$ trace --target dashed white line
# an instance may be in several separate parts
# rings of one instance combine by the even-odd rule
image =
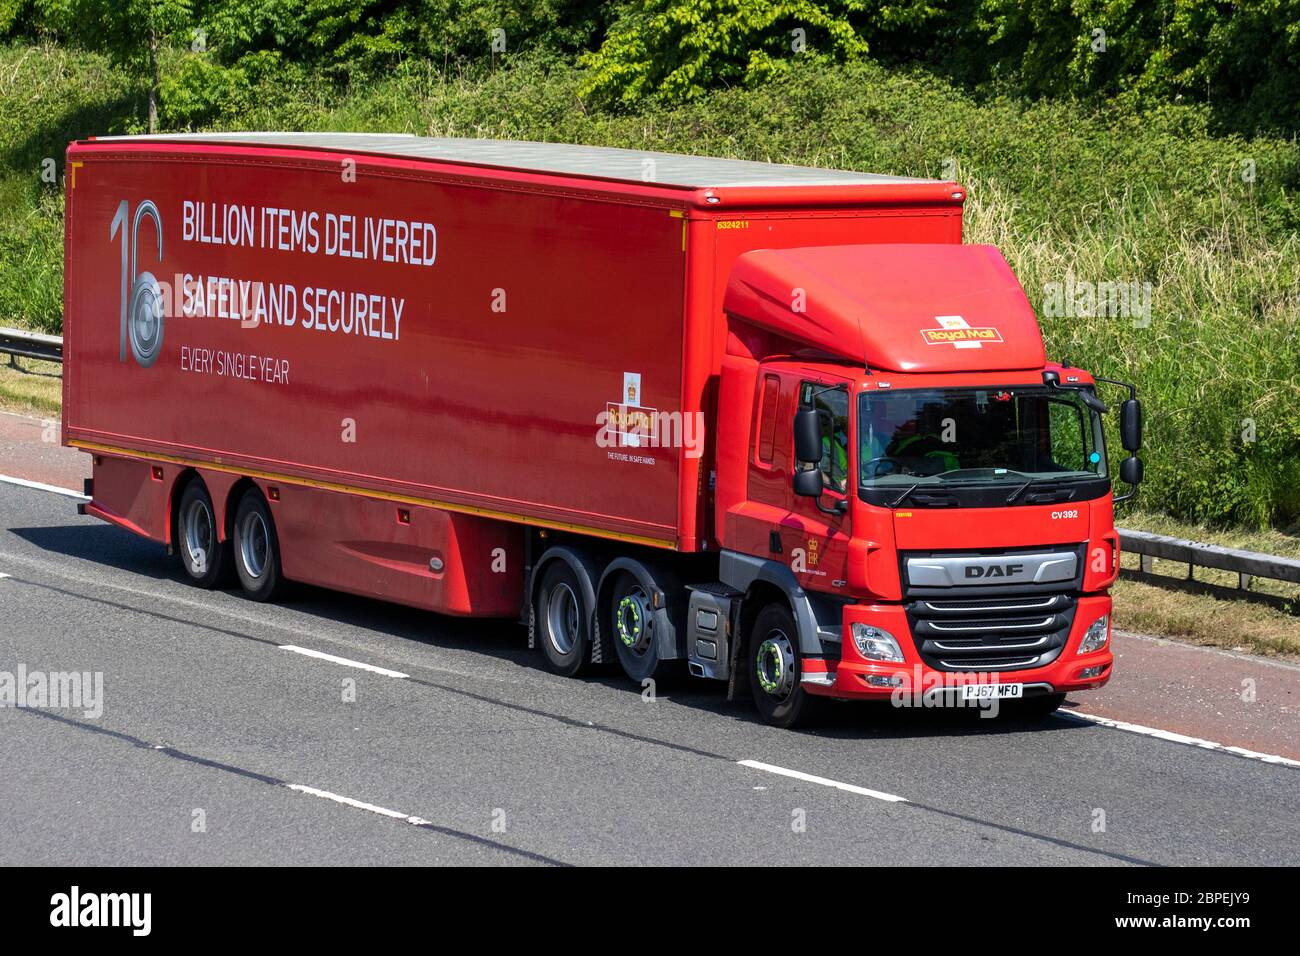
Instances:
[[[1220,751],[1268,763],[1300,768],[1300,761],[1278,755],[1268,754],[1163,730],[1075,711],[1063,712],[1059,716],[1071,717],[1108,727],[1172,742],[1198,747],[1203,749]]]
[[[1266,763],[1300,768],[1300,761],[1279,755],[1264,753],[1177,733],[1075,711],[1060,714],[1111,728],[1204,749],[1224,752]],[[906,798],[752,760],[741,760],[737,764],[889,802],[908,802]],[[280,645],[281,649],[318,659],[386,676],[402,679],[409,678],[409,674],[293,645]],[[88,497],[71,489],[0,474],[0,482],[87,501]],[[168,596],[172,600],[215,611],[222,610]],[[364,808],[403,818],[407,816],[359,804]],[[135,593],[147,593],[152,597],[162,596],[136,589],[114,586]],[[84,580],[59,569],[61,575],[77,580]],[[1157,642],[1163,639],[1142,635],[1132,635]],[[0,571],[0,581],[12,576]],[[336,797],[321,790],[317,795]],[[339,796],[339,802],[356,802]]]
[[[389,809],[323,790],[300,784],[286,784],[287,789],[328,800],[350,807],[377,814],[386,817],[403,821],[412,825],[430,825],[430,822],[419,817]]]
[[[10,552],[0,552],[0,561],[20,565],[48,575],[79,584],[94,590],[107,589],[147,600],[152,603],[163,602],[212,614],[263,630],[269,629],[286,634],[348,644],[348,639],[331,637],[315,628],[307,628],[261,616],[241,613],[233,607],[227,607],[207,600],[198,601],[165,591],[134,587],[106,580],[102,573],[92,576],[75,573],[56,563],[35,559]],[[528,682],[522,678],[508,677],[482,672],[481,668],[468,670],[432,663],[419,662],[420,667],[442,674],[517,686]],[[367,635],[364,625],[350,625],[352,630]],[[278,613],[287,613],[284,606],[279,606],[274,610]],[[92,600],[86,593],[76,596]],[[247,606],[247,602],[239,601],[238,604]]]
[[[61,487],[0,474],[0,482],[11,484],[16,486],[58,494],[84,501],[91,500],[87,496],[74,490]]]
[[[798,771],[752,760],[742,760],[737,762],[739,765],[796,779],[892,803],[904,803],[909,802],[903,797]]]
[[[281,645],[279,649],[337,664],[352,667],[385,676],[404,679],[409,678],[409,674],[349,659],[294,645]]]

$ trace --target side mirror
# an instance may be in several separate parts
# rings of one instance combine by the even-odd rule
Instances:
[[[820,498],[823,491],[823,476],[820,468],[815,468],[797,470],[794,474],[793,481],[793,490],[796,495],[814,498]]]
[[[1119,472],[1120,480],[1129,485],[1130,489],[1127,493],[1113,497],[1113,503],[1117,504],[1131,499],[1137,494],[1137,485],[1143,480],[1144,468],[1141,460],[1136,453],[1141,448],[1143,417],[1141,404],[1136,397],[1136,387],[1130,383],[1099,377],[1095,380],[1128,389],[1129,398],[1120,404],[1120,435],[1122,447],[1130,454],[1120,465]]]
[[[1143,480],[1144,468],[1142,461],[1135,454],[1121,461],[1120,470],[1120,477],[1122,481],[1131,486],[1136,486]]]
[[[1142,448],[1142,437],[1143,415],[1140,401],[1135,398],[1129,398],[1122,403],[1120,409],[1120,429],[1121,443],[1125,451],[1136,452]]]
[[[794,447],[796,461],[805,464],[820,464],[822,457],[822,447],[821,424],[817,410],[812,407],[804,407],[797,410],[794,417]]]

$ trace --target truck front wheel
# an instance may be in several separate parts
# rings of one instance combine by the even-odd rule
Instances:
[[[816,722],[822,715],[825,701],[808,694],[801,684],[801,668],[796,624],[790,610],[785,605],[773,603],[763,608],[756,617],[745,656],[752,696],[761,715],[767,723],[784,728],[803,726]]]
[[[270,601],[277,593],[282,583],[278,542],[273,519],[261,492],[256,489],[248,489],[240,499],[234,521],[234,562],[240,583],[247,597],[260,602]]]
[[[228,581],[230,542],[218,542],[217,527],[212,501],[202,480],[196,477],[189,481],[182,494],[177,513],[176,549],[184,570],[193,583],[205,589],[212,589],[220,586]]]

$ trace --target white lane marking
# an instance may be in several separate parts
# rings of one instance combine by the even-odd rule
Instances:
[[[263,631],[268,629],[309,639],[324,640],[339,644],[351,643],[352,638],[334,638],[316,628],[301,628],[286,622],[278,622],[265,617],[240,613],[230,608],[191,599],[161,591],[138,588],[105,580],[100,574],[94,577],[75,573],[56,563],[31,558],[11,552],[0,551],[0,558],[5,562],[21,565],[55,577],[80,584],[92,590],[107,589],[146,599],[153,604],[165,602],[230,619]],[[528,683],[523,679],[483,673],[476,669],[469,670],[416,661],[418,666],[441,674],[514,685]],[[363,625],[345,625],[361,639],[368,639],[370,635]],[[75,595],[93,601],[87,594]],[[196,621],[194,626],[203,627],[202,623]],[[249,602],[233,599],[245,605]],[[387,653],[381,649],[376,653]]]
[[[753,760],[742,760],[737,762],[739,765],[825,786],[892,803],[904,803],[908,801],[903,797],[797,771]]]
[[[58,494],[84,501],[92,500],[83,494],[74,490],[61,487],[0,474],[0,482],[11,484],[16,486]]]
[[[348,797],[300,784],[285,784],[287,788],[293,791],[329,800],[350,807],[373,813],[393,819],[400,820],[413,825],[430,825],[430,822],[419,817],[356,800]]]
[[[1061,711],[1060,716],[1071,716],[1100,725],[1206,749],[1222,751],[1262,762],[1300,768],[1300,761],[1278,755],[1268,754],[1157,729],[1074,711]],[[93,579],[71,573],[58,566],[13,555],[5,555],[12,560],[49,570],[61,577],[100,587],[107,587],[150,598],[167,600],[249,622],[267,623],[195,601]],[[893,802],[908,802],[904,798],[746,759],[738,764]],[[291,645],[280,645],[282,649],[396,678],[409,678],[407,674]],[[88,497],[68,489],[0,474],[0,482],[7,483],[89,501]],[[1155,642],[1167,642],[1159,637],[1129,632],[1117,632],[1124,636],[1136,637]],[[1231,652],[1168,641],[1172,644],[1225,653]],[[300,633],[298,629],[281,624],[272,624],[278,629]],[[0,573],[0,579],[10,578],[8,574]]]
[[[308,638],[320,637],[319,631],[295,627],[286,623],[271,621],[264,617],[240,613],[235,610],[165,592],[135,587],[73,572],[62,566],[51,562],[35,559],[9,552],[0,552],[0,558],[7,562],[24,565],[40,572],[88,587],[108,589],[144,599],[153,604],[160,601],[200,611],[206,611],[219,616],[263,629],[271,629]]]
[[[281,645],[280,649],[300,654],[309,657],[360,669],[385,676],[397,678],[408,678],[409,674],[357,661],[294,645]]]
[[[1268,763],[1300,768],[1300,761],[1278,755],[1267,754],[1173,732],[1075,711],[1060,711],[1060,716],[1071,717],[1108,727],[1152,737],[1171,742],[1194,746],[1204,749],[1226,752]]]

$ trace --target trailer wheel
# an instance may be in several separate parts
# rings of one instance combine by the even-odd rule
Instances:
[[[554,560],[546,568],[539,587],[536,606],[536,618],[539,641],[548,669],[562,676],[573,676],[579,673],[590,654],[591,611],[583,597],[584,592],[573,571],[564,560]]]
[[[229,581],[229,542],[218,542],[217,537],[217,526],[213,504],[202,480],[195,476],[184,488],[177,511],[176,548],[182,567],[192,582],[202,588],[214,589]]]
[[[756,617],[744,656],[752,696],[761,715],[767,723],[784,728],[808,725],[821,718],[825,701],[808,693],[801,684],[801,669],[796,623],[790,610],[784,604],[772,603],[763,608]]]
[[[278,592],[282,583],[278,541],[272,516],[260,491],[254,488],[245,492],[240,499],[234,520],[233,547],[235,568],[241,585],[246,595],[257,602],[270,601]]]
[[[656,614],[646,590],[632,574],[624,573],[618,575],[611,592],[610,621],[610,638],[622,669],[629,678],[639,684],[653,677],[661,664],[659,638],[655,624]]]

